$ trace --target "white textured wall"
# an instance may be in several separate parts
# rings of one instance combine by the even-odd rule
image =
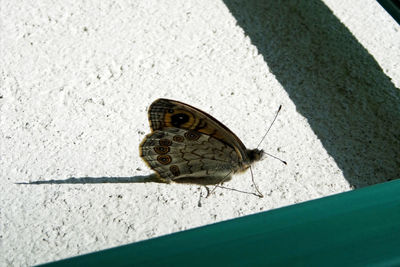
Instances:
[[[336,158],[336,150],[327,151],[320,139],[325,138],[324,131],[313,129],[308,122],[314,119],[298,112],[299,105],[270,70],[278,64],[293,65],[293,57],[289,56],[276,62],[268,62],[237,23],[225,1],[69,1],[3,1],[1,2],[0,125],[1,152],[0,157],[0,266],[23,266],[47,262],[141,240],[346,191],[357,185],[363,186],[376,180],[354,182],[350,172],[346,176],[338,165],[353,159]],[[287,161],[287,166],[269,157],[254,166],[254,177],[265,197],[260,199],[253,196],[220,189],[198,205],[200,194],[206,190],[198,185],[143,183],[150,171],[138,155],[138,145],[149,130],[147,108],[152,101],[161,97],[175,99],[195,106],[213,115],[235,132],[249,148],[254,148],[264,134],[278,106],[282,103],[283,109],[262,147],[267,151]],[[348,42],[359,43],[382,68],[375,71],[392,79],[388,86],[400,88],[400,26],[374,1],[340,1],[330,0],[325,3],[354,38]],[[250,172],[235,176],[226,186],[252,191]],[[364,80],[356,75],[361,62],[346,61],[354,75],[337,79]],[[270,22],[277,31],[292,31],[286,23],[277,23],[272,17]],[[319,54],[318,46],[298,52],[303,55]],[[292,1],[293,17],[301,19],[303,14]],[[326,53],[327,64],[332,64],[336,54]],[[389,97],[399,105],[398,92]],[[326,116],[327,136],[330,132],[330,118]],[[303,95],[302,111],[308,105]],[[363,176],[363,166],[355,166]],[[288,42],[296,41],[288,33]],[[378,177],[376,182],[384,181],[384,177]]]

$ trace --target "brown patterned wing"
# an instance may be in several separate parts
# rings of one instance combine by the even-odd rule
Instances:
[[[140,155],[151,168],[156,171],[159,176],[167,180],[174,180],[184,178],[195,178],[224,177],[229,176],[239,169],[239,157],[235,150],[231,147],[212,136],[190,130],[175,128],[166,128],[162,130],[156,130],[148,135],[140,145]]]
[[[248,160],[246,152],[246,148],[239,138],[223,124],[208,114],[196,108],[181,102],[167,99],[156,99],[151,105],[148,112],[150,124],[152,131],[163,130],[171,127],[195,131],[212,137],[233,148],[238,154],[241,161],[247,162]]]

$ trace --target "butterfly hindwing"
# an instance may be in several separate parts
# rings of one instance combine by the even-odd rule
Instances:
[[[233,148],[213,137],[202,133],[190,130],[169,127],[162,130],[156,130],[147,136],[140,146],[141,152],[141,156],[151,168],[157,172],[160,177],[169,180],[173,180],[190,177],[195,178],[218,177],[224,177],[237,170],[239,158],[237,153]]]

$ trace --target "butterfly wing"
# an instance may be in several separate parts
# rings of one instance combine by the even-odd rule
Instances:
[[[195,131],[169,127],[162,130],[156,130],[146,136],[140,147],[140,155],[151,168],[156,171],[159,176],[167,180],[175,180],[183,178],[200,178],[219,177],[223,178],[228,176],[239,169],[239,157],[235,150],[230,146],[211,136]]]
[[[156,99],[151,105],[148,112],[150,124],[152,131],[161,130],[171,127],[190,130],[212,137],[229,146],[236,151],[241,162],[248,162],[248,157],[246,153],[246,148],[238,137],[224,125],[212,116],[196,108],[181,102],[167,99]]]

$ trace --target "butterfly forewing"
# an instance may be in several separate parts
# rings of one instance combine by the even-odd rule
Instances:
[[[214,137],[224,143],[236,150],[241,161],[248,161],[246,153],[246,148],[239,138],[227,127],[212,116],[194,107],[184,103],[167,99],[158,99],[152,103],[149,109],[149,118],[150,126],[153,131],[172,127],[182,129],[190,130]]]

